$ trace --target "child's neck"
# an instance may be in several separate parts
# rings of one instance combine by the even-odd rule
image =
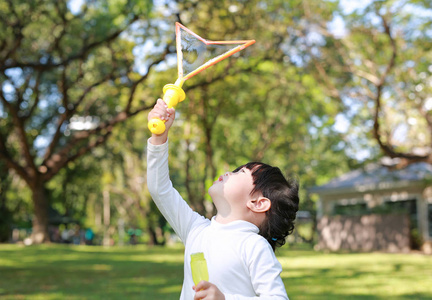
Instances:
[[[241,216],[239,216],[231,214],[223,214],[218,212],[215,217],[215,220],[219,223],[224,224],[228,224],[228,223],[241,220],[242,221],[249,221],[247,220]]]
[[[228,215],[224,216],[223,214],[217,213],[214,220],[221,224],[227,224],[231,222],[238,221],[245,221],[253,224],[259,227],[258,220],[255,220],[255,218],[250,218],[243,216]]]

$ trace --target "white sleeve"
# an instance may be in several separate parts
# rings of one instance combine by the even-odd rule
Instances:
[[[247,262],[253,287],[257,296],[253,297],[249,297],[238,295],[225,295],[226,300],[249,300],[253,299],[260,300],[288,300],[288,298],[284,284],[280,276],[282,271],[282,267],[268,242],[260,238],[259,242],[253,239],[249,241],[249,245],[245,247],[245,261]]]
[[[189,206],[183,199],[176,189],[174,189],[169,177],[168,158],[168,142],[161,145],[154,145],[147,141],[147,184],[151,195],[158,208],[179,237],[185,243],[191,228],[202,223],[207,222],[205,218],[192,210]]]

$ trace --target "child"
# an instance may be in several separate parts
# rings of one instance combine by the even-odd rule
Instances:
[[[157,206],[185,245],[184,279],[180,299],[288,299],[280,274],[282,269],[274,254],[275,248],[284,244],[285,237],[293,231],[295,218],[299,203],[297,183],[286,181],[279,169],[260,163],[249,163],[219,177],[208,190],[218,212],[210,221],[192,210],[173,187],[169,178],[168,159],[168,132],[175,118],[175,112],[173,108],[168,109],[164,101],[160,99],[148,116],[149,120],[159,118],[166,121],[166,131],[160,135],[153,134],[148,142],[147,153],[148,167],[147,174],[149,190]],[[190,263],[190,254],[203,251],[208,267],[209,281],[202,281],[194,286],[192,279]]]

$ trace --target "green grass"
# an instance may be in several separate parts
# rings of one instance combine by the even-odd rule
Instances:
[[[149,248],[144,246],[113,248],[55,245],[26,247],[14,245],[0,245],[0,299],[160,299],[166,300],[179,298],[183,275],[183,248]],[[432,257],[416,254],[390,254],[374,253],[368,254],[350,253],[329,254],[307,250],[295,250],[287,248],[277,253],[284,270],[281,274],[291,300],[304,299],[432,299]]]

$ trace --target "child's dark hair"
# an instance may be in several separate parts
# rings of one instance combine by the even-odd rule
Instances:
[[[250,194],[258,192],[271,201],[271,207],[266,213],[266,217],[259,229],[259,234],[263,236],[270,244],[273,250],[285,244],[286,237],[294,231],[294,221],[296,217],[296,212],[298,211],[299,201],[298,191],[299,187],[298,183],[294,180],[287,180],[283,175],[279,168],[275,167],[259,162],[250,162],[234,170],[235,173],[245,167],[252,171],[252,175],[254,182],[254,188]]]

